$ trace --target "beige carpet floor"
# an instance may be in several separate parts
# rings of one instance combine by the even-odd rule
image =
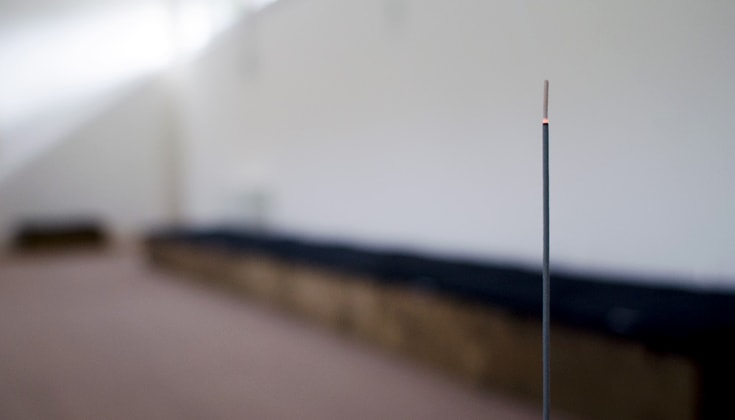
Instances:
[[[450,380],[440,373],[239,298],[175,278],[171,275],[150,269],[132,252],[112,252],[103,254],[79,253],[3,258],[0,263],[0,419],[340,419],[540,419],[540,409]]]

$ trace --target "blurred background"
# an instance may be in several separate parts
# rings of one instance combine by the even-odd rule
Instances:
[[[538,271],[541,252],[541,97],[544,78],[551,80],[551,262],[555,271],[649,290],[659,288],[706,296],[735,295],[735,144],[729,123],[735,106],[734,2],[711,0],[585,2],[578,0],[535,1],[425,0],[1,0],[0,5],[0,242],[5,252],[0,264],[5,300],[56,301],[26,282],[68,271],[69,278],[115,277],[117,257],[76,255],[76,261],[16,250],[76,243],[124,245],[126,265],[143,261],[130,247],[161,227],[195,230],[222,228],[374,249],[399,249],[430,256],[490,262]],[[634,316],[622,302],[612,316],[614,330]],[[22,311],[4,320],[6,343],[15,321]],[[32,418],[20,407],[11,418]],[[245,418],[280,417],[254,412]],[[701,309],[683,306],[693,316]],[[65,418],[88,418],[78,412]]]

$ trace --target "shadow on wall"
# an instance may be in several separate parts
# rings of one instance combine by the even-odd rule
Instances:
[[[6,243],[14,231],[25,229],[24,224],[34,222],[49,226],[54,230],[67,222],[76,225],[81,218],[85,226],[91,220],[97,225],[104,225],[111,235],[133,236],[141,232],[148,226],[163,222],[169,222],[174,194],[171,167],[173,160],[170,147],[171,136],[170,103],[168,88],[162,79],[148,79],[128,86],[115,102],[100,108],[94,118],[88,121],[8,177],[0,181],[0,233]]]

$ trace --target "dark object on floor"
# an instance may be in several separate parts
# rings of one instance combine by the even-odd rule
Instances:
[[[386,249],[380,250],[228,229],[176,230],[152,234],[146,243],[153,262],[193,275],[209,284],[225,286],[375,344],[438,367],[476,383],[540,402],[541,278],[537,271],[493,262],[472,261]],[[555,293],[551,296],[552,326],[552,369],[555,386],[554,406],[590,419],[719,419],[728,408],[729,379],[735,370],[728,355],[735,351],[735,294],[652,286],[643,279],[559,272],[553,278]]]
[[[21,223],[12,240],[12,249],[18,251],[45,251],[49,250],[86,249],[104,248],[108,245],[109,239],[102,226],[98,221],[87,219],[72,220],[34,221]]]

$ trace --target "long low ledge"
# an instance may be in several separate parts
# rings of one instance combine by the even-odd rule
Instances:
[[[423,255],[404,251],[365,249],[346,244],[322,243],[299,238],[228,229],[192,230],[179,229],[154,232],[145,241],[152,261],[193,274],[211,283],[226,284],[238,290],[385,347],[432,364],[478,384],[536,400],[540,400],[540,358],[541,273],[504,264]],[[553,272],[552,277],[552,372],[555,407],[589,418],[610,419],[718,419],[729,410],[729,380],[735,372],[730,356],[735,350],[735,295],[730,294],[638,285],[636,279],[593,276]]]

